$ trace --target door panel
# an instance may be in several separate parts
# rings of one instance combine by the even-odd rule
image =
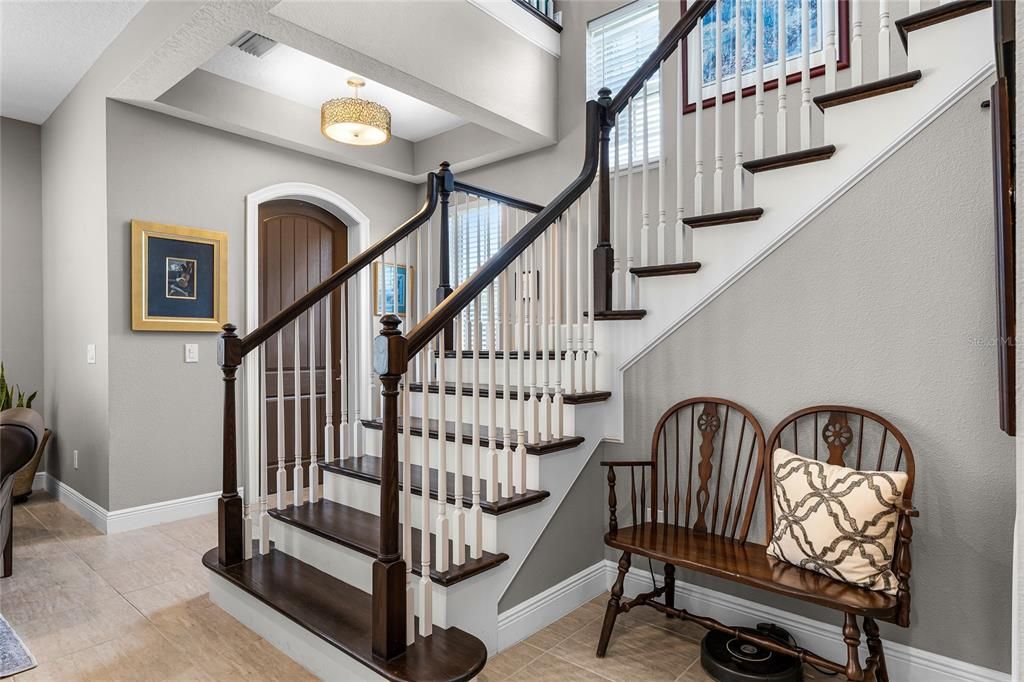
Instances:
[[[331,359],[326,357],[325,336],[327,329],[323,302],[314,307],[314,358],[310,356],[309,311],[300,316],[297,338],[298,364],[295,359],[296,337],[294,322],[282,331],[281,358],[275,337],[266,344],[267,478],[270,493],[275,493],[278,464],[277,436],[282,429],[284,437],[284,458],[289,490],[292,486],[292,473],[296,460],[296,425],[298,429],[300,461],[308,485],[308,468],[311,460],[310,405],[316,406],[316,448],[318,457],[323,458],[327,384],[326,362],[332,362],[332,392],[335,432],[334,452],[339,453],[340,394],[341,384],[337,379],[341,355],[339,326],[341,300],[337,293],[330,295],[332,347]],[[282,200],[261,204],[259,240],[260,262],[260,320],[265,321],[306,293],[347,262],[347,229],[340,220],[318,207],[300,201]],[[278,402],[284,400],[284,419],[278,424]],[[277,394],[278,371],[283,381],[283,397]],[[299,406],[298,420],[295,414],[296,398]]]

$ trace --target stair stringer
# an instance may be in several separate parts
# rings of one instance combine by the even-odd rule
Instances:
[[[609,419],[600,435],[578,430],[588,440],[623,442],[624,372],[806,225],[959,100],[994,74],[991,34],[991,8],[913,32],[908,36],[911,65],[922,70],[923,77],[916,87],[828,109],[824,115],[825,144],[835,144],[838,150],[831,160],[774,170],[755,176],[753,204],[766,209],[759,221],[693,231],[694,255],[703,264],[699,272],[684,278],[668,277],[640,279],[640,304],[648,313],[642,320],[597,323],[595,337],[598,359],[598,384],[611,390]]]

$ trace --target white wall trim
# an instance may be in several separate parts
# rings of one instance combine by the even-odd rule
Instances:
[[[114,534],[212,513],[217,511],[217,501],[221,493],[217,491],[128,508],[114,511],[109,511],[68,485],[44,472],[38,472],[35,477],[33,489],[45,489],[57,500],[81,516],[92,525],[105,534]]]
[[[498,651],[504,650],[544,628],[607,590],[608,586],[604,562],[599,562],[560,582],[550,588],[498,615]]]
[[[258,287],[259,277],[259,207],[261,203],[282,199],[294,199],[311,203],[329,212],[343,222],[348,230],[348,245],[349,255],[360,253],[370,245],[370,218],[348,199],[325,187],[303,182],[286,182],[268,186],[245,196],[245,246],[246,254],[245,289],[246,303],[245,334],[253,331],[260,324]],[[259,368],[258,355],[253,355],[254,361],[243,363],[243,392],[242,426],[243,432],[242,485],[250,490],[259,491],[259,464],[250,462],[250,457],[257,456],[260,451],[259,412]],[[368,299],[369,278],[365,272],[359,274],[357,287],[361,290],[355,295],[356,307],[351,306],[353,295],[350,291],[349,311],[369,309],[362,307],[363,298]],[[350,315],[350,332],[358,333],[358,315]],[[355,367],[362,367],[362,357],[357,357]],[[350,397],[359,398],[356,390]],[[247,495],[245,503],[252,503]],[[357,370],[356,376],[364,375]]]
[[[528,11],[511,0],[468,0],[468,2],[489,15],[527,40],[555,57],[560,57],[560,33],[537,18],[530,15]]]
[[[713,618],[730,625],[752,625],[765,621],[777,624],[789,631],[801,645],[834,660],[846,660],[840,625],[821,622],[714,590],[677,581],[676,592],[676,606]],[[884,645],[890,678],[906,682],[1008,682],[1011,675],[928,651],[885,640]],[[625,582],[625,595],[632,596],[650,589],[651,580],[649,571],[634,567],[630,569]],[[606,587],[610,588],[617,575],[617,562],[606,559],[603,563],[606,574]],[[657,585],[662,585],[662,577],[655,574]],[[867,656],[866,648],[862,646],[862,655]]]
[[[986,79],[994,75],[995,63],[989,63],[953,91],[925,115],[832,192],[825,196],[790,227],[756,253],[697,302],[645,343],[639,350],[619,364],[620,373],[625,371],[658,346],[662,341],[696,315],[733,284],[804,227],[809,224],[837,200],[917,135],[921,131]]]

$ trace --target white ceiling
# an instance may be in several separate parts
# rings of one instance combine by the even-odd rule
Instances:
[[[39,124],[43,123],[93,64],[105,49],[145,4],[145,0],[96,0],[92,1],[30,0],[0,0],[0,115]]]
[[[352,96],[352,90],[345,83],[355,73],[283,44],[279,44],[261,58],[257,58],[232,47],[226,47],[204,64],[202,69],[223,77],[318,110],[322,102],[331,98]],[[417,142],[463,125],[466,121],[458,116],[384,85],[364,78],[367,84],[360,92],[360,97],[376,101],[387,107],[392,113],[392,133],[398,137]]]

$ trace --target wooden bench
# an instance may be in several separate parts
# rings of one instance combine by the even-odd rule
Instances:
[[[773,431],[766,442],[760,424],[746,408],[727,400],[700,396],[676,404],[663,415],[655,428],[650,460],[601,462],[608,468],[610,522],[604,543],[623,552],[609,600],[596,655],[604,657],[617,615],[638,606],[650,606],[670,616],[690,620],[706,628],[723,631],[854,680],[889,680],[877,620],[908,627],[910,623],[911,517],[919,515],[911,504],[914,480],[914,459],[907,440],[890,422],[872,412],[847,406],[823,405],[806,408],[788,416]],[[909,478],[899,510],[892,567],[899,585],[896,595],[865,589],[772,558],[765,551],[773,530],[772,486],[773,472],[768,454],[780,446],[804,456],[862,470],[904,470]],[[713,619],[674,607],[676,567],[697,571],[837,610],[843,613],[842,638],[847,650],[847,662],[834,662],[805,649],[737,630]],[[623,599],[623,584],[634,554],[664,562],[664,584],[632,599]],[[629,471],[629,526],[619,527],[616,469]],[[748,540],[762,487],[765,507],[763,544]],[[870,653],[862,666],[858,653],[861,637],[860,618]]]

